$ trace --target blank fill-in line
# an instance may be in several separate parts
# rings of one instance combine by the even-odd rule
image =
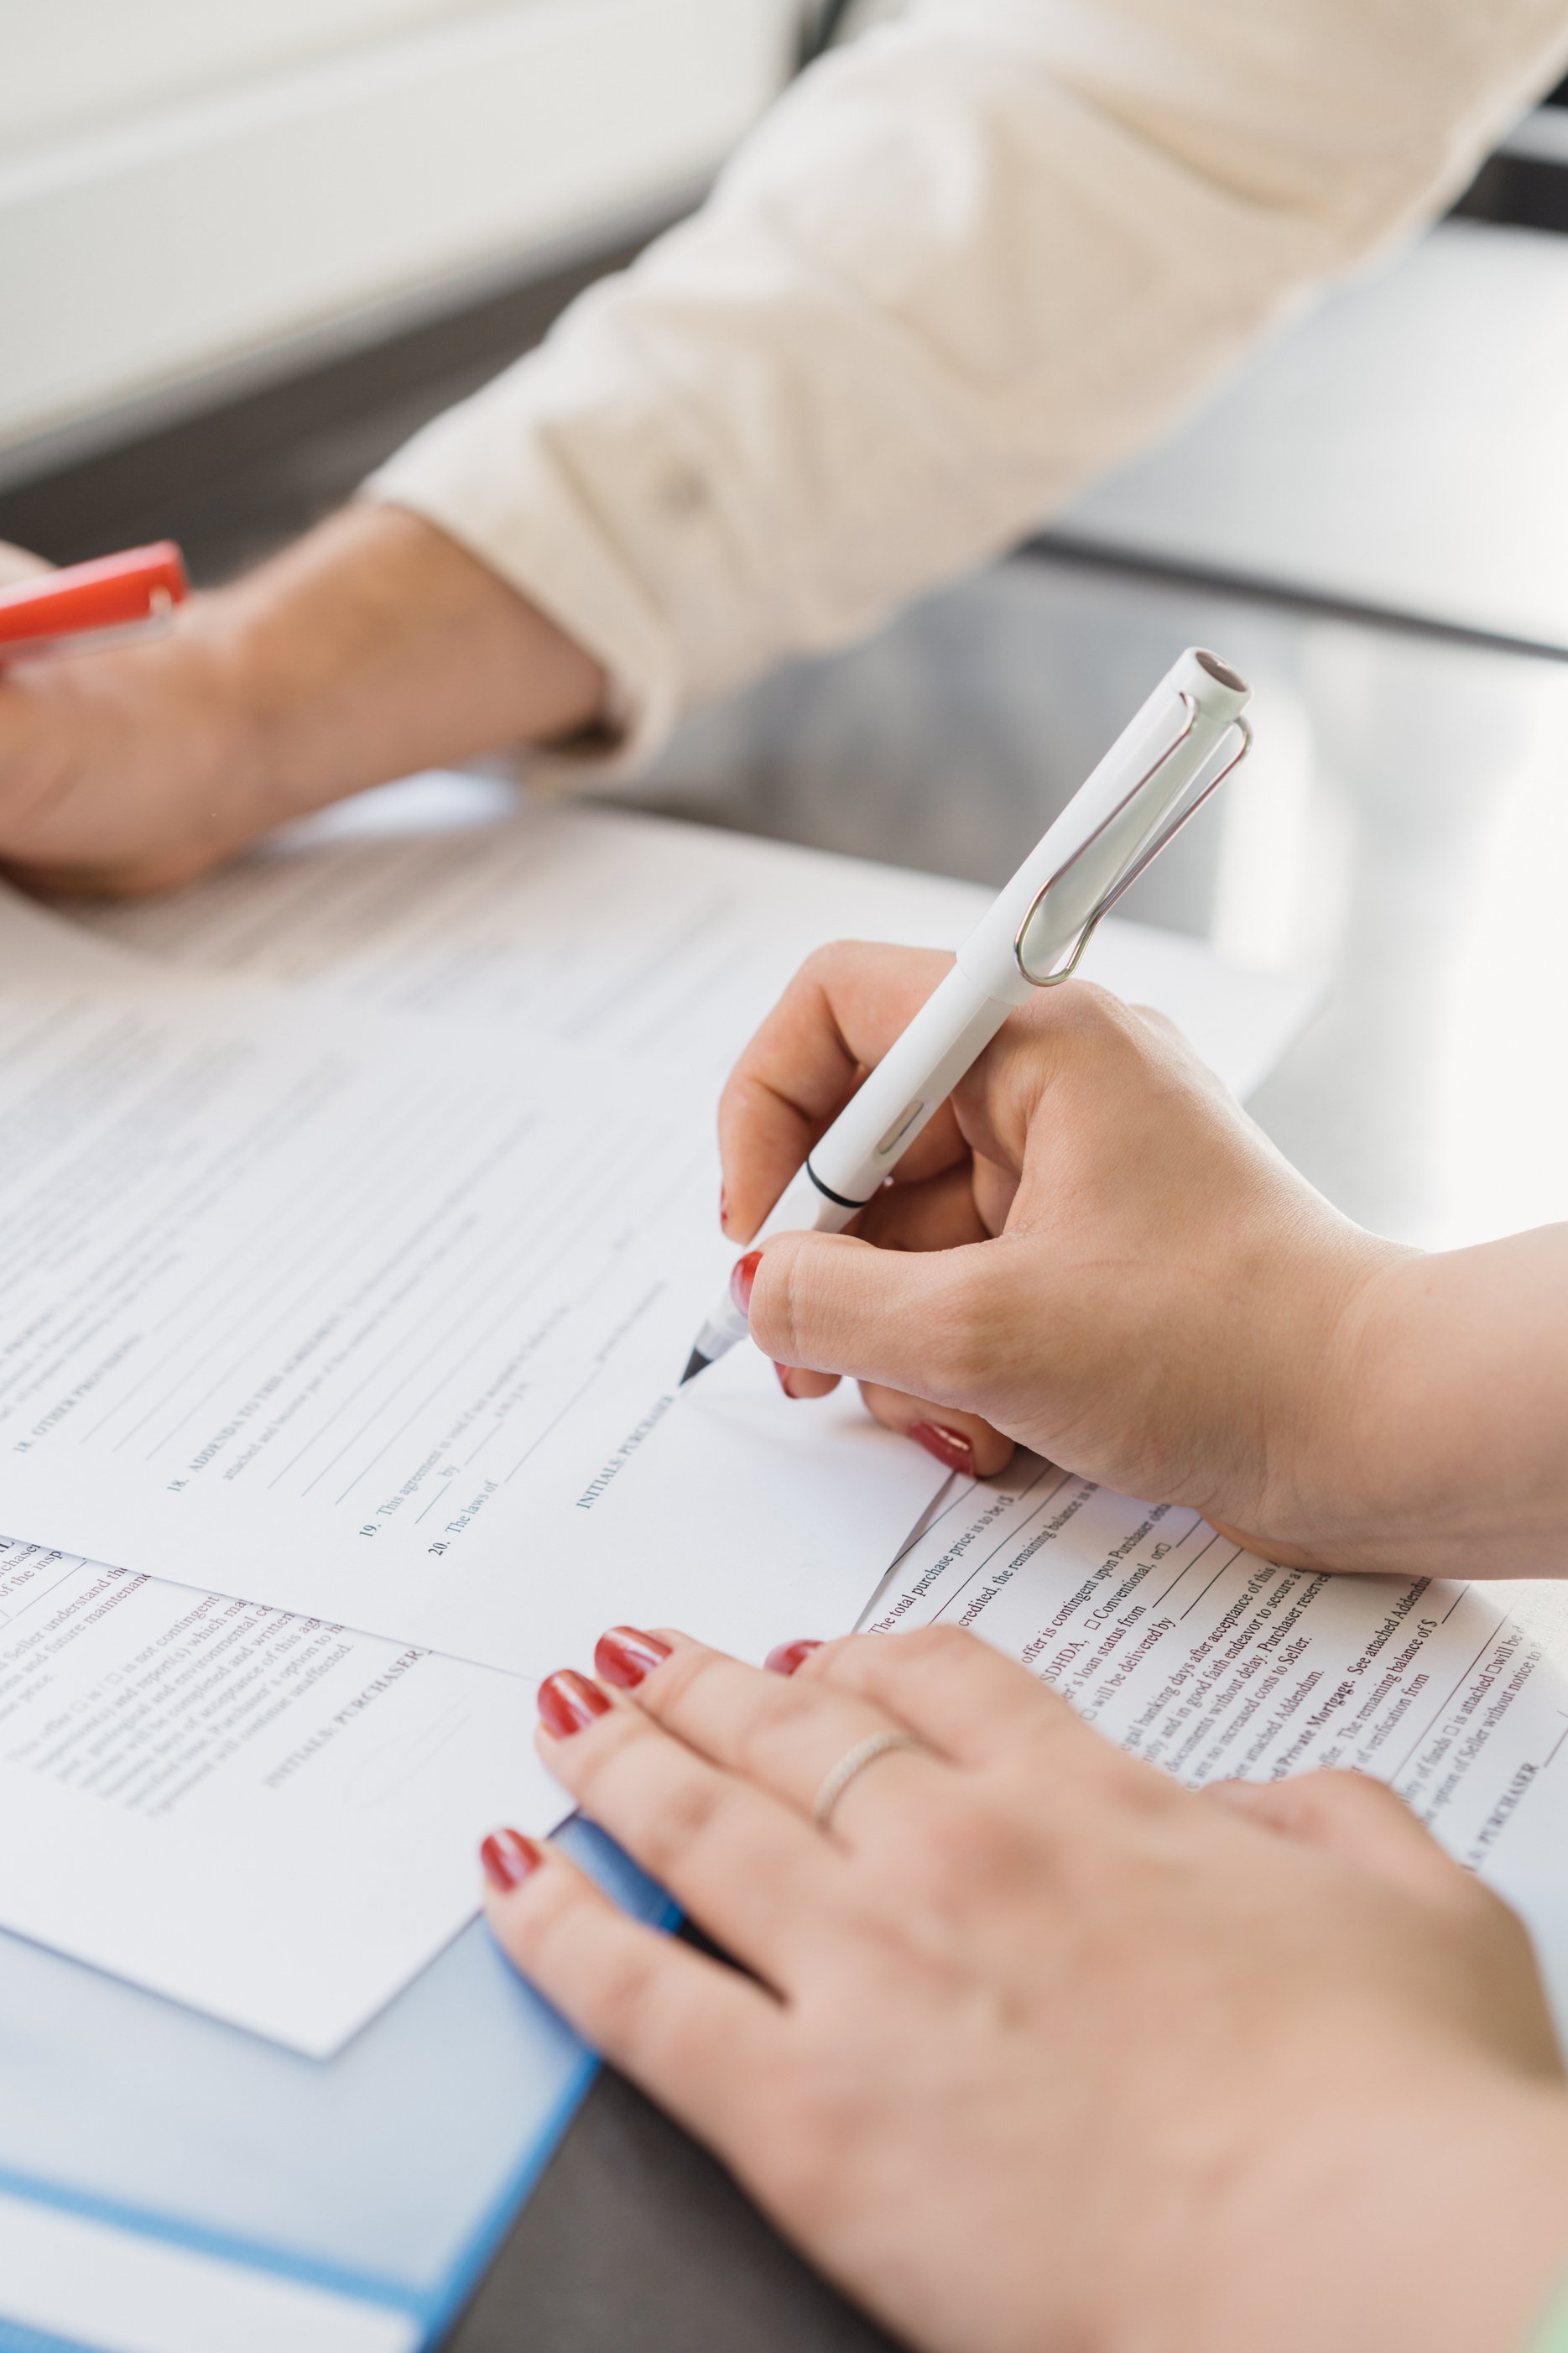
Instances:
[[[1149,1606],[1156,1610],[1189,1573],[1203,1558],[1217,1536],[1211,1531],[1207,1540],[1180,1570],[1168,1587]],[[1201,1517],[1195,1515],[1193,1524],[1178,1540],[1175,1549],[1179,1549],[1205,1525]]]
[[[347,1488],[333,1499],[340,1505],[437,1398],[489,1343],[498,1328],[517,1312],[521,1301],[514,1295],[506,1298],[490,1321],[470,1342],[460,1356],[442,1372],[433,1388],[423,1395],[414,1409],[357,1472]],[[577,1220],[563,1237],[551,1227],[533,1227],[529,1239],[528,1254],[549,1245],[560,1256],[574,1250],[584,1229],[597,1221],[604,1201],[619,1191],[622,1181],[617,1164],[607,1172],[600,1196],[591,1196]],[[373,1427],[388,1399],[383,1399],[376,1411],[300,1492],[307,1495]],[[584,1299],[590,1295],[607,1265],[619,1263],[620,1252],[611,1253],[574,1304],[580,1308]],[[575,1164],[568,1151],[552,1172],[552,1177]],[[507,1262],[508,1273],[519,1261],[515,1259]],[[446,1336],[451,1337],[466,1316]],[[478,1271],[483,1278],[487,1271],[481,1266]]]
[[[237,1371],[247,1353],[256,1354],[298,1310],[296,1293],[317,1279],[311,1271],[321,1251],[331,1250],[342,1229],[358,1223],[364,1194],[374,1187],[381,1171],[369,1169],[364,1183],[348,1202],[330,1196],[324,1204],[329,1222],[300,1255],[292,1255],[287,1271],[281,1277],[265,1264],[255,1269],[214,1304],[143,1377],[141,1388],[180,1354],[195,1330],[213,1314],[222,1313],[237,1293],[269,1276],[287,1299],[279,1313],[258,1333],[247,1333],[239,1348],[211,1384],[156,1442],[152,1451],[154,1456]],[[181,1376],[115,1443],[118,1452],[177,1397],[192,1375],[221,1350],[233,1336],[233,1327],[229,1324],[201,1356],[184,1364]],[[422,1176],[406,1170],[407,1183],[394,1198],[394,1208],[409,1187],[422,1181]],[[89,1435],[93,1435],[113,1419],[112,1413]],[[310,1181],[319,1189],[319,1172]]]
[[[931,1622],[936,1622],[1001,1552],[1022,1542],[1031,1525],[1076,1474],[1060,1472],[1057,1482],[1024,1519],[996,1540],[991,1550],[980,1557],[969,1573],[937,1610]],[[1033,1492],[1035,1485],[1058,1466],[1044,1464],[1035,1479],[1023,1492],[1025,1498]]]
[[[1502,1612],[1472,1657],[1447,1690],[1389,1777],[1391,1782],[1396,1784],[1415,1751],[1429,1736],[1458,1692],[1507,1622],[1506,1612]]]
[[[1241,1556],[1241,1547],[1237,1546],[1194,1599],[1179,1614],[1179,1622],[1184,1620],[1201,1602],[1213,1585]],[[1220,1541],[1217,1536],[1213,1541]],[[1209,1549],[1205,1545],[1204,1551]]]
[[[518,1474],[537,1450],[575,1407],[601,1375],[603,1368],[602,1364],[595,1364],[586,1378],[551,1420],[538,1434],[503,1479],[501,1484],[507,1484]]]
[[[412,1410],[374,1453],[361,1467],[346,1490],[333,1499],[340,1505],[440,1394],[489,1343],[499,1326],[518,1311],[521,1299],[515,1293],[506,1298],[488,1324],[473,1338],[460,1356],[439,1375],[434,1387],[424,1393]],[[558,1240],[551,1228],[532,1228],[521,1251],[508,1262],[497,1281],[502,1282],[521,1263],[525,1263],[545,1247],[552,1245],[559,1255],[574,1247],[584,1224],[592,1222],[598,1210],[595,1203],[563,1240]],[[418,1367],[379,1403],[376,1409],[300,1492],[308,1495],[374,1425],[385,1405],[422,1367]],[[466,1308],[437,1345],[444,1345],[468,1320]],[[489,1279],[489,1270],[481,1263],[475,1270],[482,1281]],[[359,1394],[376,1375],[373,1372],[353,1394]],[[618,1177],[611,1177],[612,1187],[618,1184]],[[292,1461],[278,1477],[294,1466]],[[312,1440],[300,1452],[308,1451]]]

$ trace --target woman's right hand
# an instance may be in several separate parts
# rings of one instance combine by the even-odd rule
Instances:
[[[1079,982],[1041,994],[1015,1015],[858,1224],[855,1236],[791,1235],[770,1240],[755,1269],[749,1308],[753,1339],[787,1371],[791,1395],[822,1394],[841,1374],[859,1377],[873,1411],[903,1430],[946,1430],[971,1446],[979,1470],[997,1468],[1015,1440],[1070,1469],[1152,1500],[1186,1504],[1278,1561],[1385,1566],[1361,1552],[1376,1475],[1354,1413],[1358,1335],[1369,1293],[1410,1255],[1350,1225],[1289,1166],[1167,1022]],[[949,959],[929,952],[847,944],[813,956],[739,1060],[720,1113],[730,1236],[748,1239],[819,1134],[942,977]]]

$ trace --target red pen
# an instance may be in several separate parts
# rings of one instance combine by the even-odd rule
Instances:
[[[0,667],[8,659],[99,649],[158,635],[171,625],[174,608],[186,597],[188,587],[182,554],[173,542],[163,542],[67,568],[37,574],[0,590]]]

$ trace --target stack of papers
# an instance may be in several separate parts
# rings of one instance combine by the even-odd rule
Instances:
[[[1561,2031],[1568,2041],[1568,1873],[1563,1867],[1562,1821],[1568,1786],[1568,1593],[1552,1584],[1392,1578],[1283,1570],[1242,1551],[1189,1510],[1121,1496],[1023,1451],[997,1481],[956,1482],[863,1612],[863,1627],[882,1632],[940,1622],[965,1627],[1026,1665],[1117,1744],[1197,1788],[1227,1777],[1263,1780],[1328,1767],[1358,1770],[1393,1786],[1454,1857],[1510,1900],[1531,1926]]]
[[[310,2060],[17,1938],[0,1936],[0,2040],[5,2090],[0,2126],[0,2353],[410,2353],[441,2340],[547,2160],[593,2072],[592,2056],[514,1972],[478,1920],[331,2061]],[[653,1921],[668,1917],[668,1903],[580,1817],[557,1834],[579,1865],[597,1875],[622,1907]]]
[[[986,900],[973,888],[599,810],[496,807],[463,780],[420,780],[173,900],[72,923],[11,899],[0,924],[0,1924],[316,2057],[337,2050],[472,1917],[477,1838],[500,1820],[544,1831],[565,1807],[531,1753],[531,1680],[587,1657],[608,1622],[675,1622],[753,1658],[780,1638],[846,1628],[934,1495],[936,1467],[865,1418],[852,1391],[802,1413],[748,1350],[678,1395],[689,1339],[732,1256],[717,1231],[713,1099],[729,1062],[805,952],[842,933],[954,944]],[[1170,1012],[1237,1086],[1258,1078],[1310,1004],[1300,983],[1228,971],[1195,944],[1107,923],[1096,946],[1100,977]]]
[[[1110,1736],[1191,1783],[1345,1764],[1384,1778],[1525,1913],[1568,2022],[1568,1885],[1552,1828],[1568,1765],[1568,1648],[1556,1589],[1306,1576],[1244,1556],[1190,1512],[1118,1496],[1025,1455],[997,1482],[950,1481],[846,1398],[792,1409],[749,1350],[680,1393],[675,1377],[731,1254],[717,1233],[713,1101],[733,1056],[806,952],[841,934],[954,945],[986,902],[973,887],[590,807],[525,807],[470,778],[424,778],[366,798],[174,899],[61,920],[9,896],[0,909],[0,2342],[231,2352],[415,2353],[446,2326],[545,2158],[585,2078],[586,2054],[514,1978],[475,1920],[477,1841],[502,1820],[542,1832],[565,1809],[531,1752],[532,1683],[617,1620],[677,1623],[754,1658],[775,1639],[943,1620],[971,1627],[1058,1687]],[[1169,1013],[1240,1094],[1259,1082],[1313,1007],[1310,982],[1230,969],[1194,942],[1109,921],[1096,936],[1091,976]],[[584,1824],[563,1833],[629,1906],[658,1919],[663,1898]]]

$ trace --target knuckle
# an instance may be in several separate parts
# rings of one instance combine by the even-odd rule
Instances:
[[[718,1654],[697,1644],[679,1646],[640,1689],[637,1698],[651,1715],[668,1719],[688,1705],[692,1695],[722,1662]]]
[[[752,1299],[752,1330],[760,1344],[783,1362],[805,1365],[816,1351],[816,1327],[821,1321],[819,1299],[832,1297],[831,1253],[811,1246],[806,1238],[784,1235],[765,1251]]]
[[[1081,978],[1075,982],[1068,992],[1069,999],[1069,1016],[1076,1025],[1087,1030],[1100,1030],[1120,1035],[1134,1034],[1134,1025],[1130,1018],[1130,1009],[1124,1001],[1099,983]]]
[[[962,1629],[947,1624],[937,1624],[886,1637],[863,1638],[868,1644],[875,1640],[885,1645],[886,1661],[891,1676],[898,1677],[903,1670],[933,1668],[940,1670],[955,1665],[967,1655],[977,1638]]]
[[[942,1960],[960,1968],[973,1941],[974,1918],[1004,1913],[1041,1881],[1047,1857],[1024,1820],[975,1790],[940,1790],[922,1801],[919,1820],[910,1816],[892,1830],[888,1850],[899,1886],[910,1900],[925,1968]],[[908,1974],[910,1959],[901,1928],[897,1952],[888,1957]],[[1053,1868],[1053,1879],[1060,1883],[1060,1868]]]
[[[1430,1892],[1458,1933],[1473,1933],[1479,1941],[1492,1943],[1500,1953],[1521,1961],[1533,1972],[1534,1948],[1527,1926],[1507,1901],[1434,1844],[1435,1870]]]
[[[1355,1817],[1415,1822],[1415,1818],[1403,1799],[1386,1784],[1351,1770],[1325,1767],[1303,1778],[1303,1790],[1321,1809],[1349,1820]]]
[[[1140,1015],[1096,983],[1077,978],[1025,1007],[1016,1041],[1027,1057],[1040,1064],[1042,1073],[1067,1075],[1089,1064],[1109,1061],[1114,1065],[1146,1054],[1153,1042],[1150,1029]]]
[[[729,1747],[734,1769],[753,1779],[769,1780],[788,1757],[792,1743],[792,1730],[798,1732],[804,1710],[808,1705],[795,1678],[774,1677],[770,1680],[777,1688],[758,1691],[756,1702],[733,1725]]]
[[[734,1662],[722,1654],[695,1648],[677,1653],[662,1669],[645,1704],[679,1736],[684,1733],[710,1749],[716,1734],[719,1752],[742,1771],[771,1745],[780,1725],[799,1715],[802,1702],[793,1681],[775,1676],[755,1677],[744,1690],[731,1680],[739,1673]]]
[[[662,1954],[658,1947],[637,1939],[618,1943],[613,1950],[601,1957],[593,1990],[594,2042],[613,2053],[624,2053],[645,2047],[658,2013]]]
[[[1408,1831],[1413,1854],[1417,1845],[1426,1844],[1433,1860],[1442,1857],[1442,1850],[1402,1796],[1386,1783],[1349,1768],[1321,1768],[1300,1778],[1297,1785],[1299,1802],[1321,1823],[1351,1832],[1361,1827],[1368,1833]]]
[[[683,1772],[659,1790],[638,1833],[638,1859],[657,1878],[678,1868],[692,1849],[710,1838],[728,1810],[730,1787],[718,1774],[698,1769]]]
[[[618,1705],[561,1745],[563,1778],[570,1775],[569,1786],[579,1798],[587,1799],[609,1779],[618,1776],[627,1757],[653,1736],[652,1729],[637,1710]]]
[[[1147,1029],[1166,1044],[1184,1042],[1184,1034],[1175,1019],[1163,1008],[1151,1004],[1137,1002],[1129,1008]]]
[[[827,989],[832,982],[841,975],[857,955],[856,944],[844,939],[821,944],[810,951],[803,960],[790,987],[792,990],[806,987]]]
[[[586,1892],[573,1869],[553,1864],[531,1873],[520,1889],[508,1896],[500,1918],[500,1935],[509,1952],[526,1968],[547,1968],[552,1957],[573,1930],[581,1915]]]
[[[918,1832],[923,1875],[929,1889],[967,1905],[976,1889],[994,1893],[1011,1883],[1028,1868],[1032,1845],[1021,1827],[999,1807],[986,1803],[977,1792],[949,1793],[933,1793],[922,1809]]]
[[[1456,1862],[1447,1879],[1447,1891],[1456,1911],[1473,1919],[1479,1926],[1488,1927],[1503,1941],[1518,1943],[1522,1949],[1533,1952],[1528,1931],[1521,1919],[1501,1895]]]
[[[1436,1875],[1423,1893],[1431,1916],[1455,1961],[1463,1957],[1475,1995],[1489,2025],[1506,2038],[1526,2065],[1561,2078],[1563,2053],[1542,1983],[1539,1959],[1528,1927],[1508,1902],[1445,1854],[1441,1877]]]
[[[1144,1043],[1144,1025],[1133,1009],[1107,988],[1090,980],[1078,980],[1061,992],[1068,1002],[1060,1008],[1064,1026],[1078,1050],[1113,1052],[1129,1050],[1136,1053]]]
[[[626,1926],[569,1867],[542,1871],[531,1878],[500,1924],[503,1945],[519,1967],[569,2008],[595,2045],[614,2059],[679,2070],[708,2029],[704,2006],[682,2000],[665,1939]]]

